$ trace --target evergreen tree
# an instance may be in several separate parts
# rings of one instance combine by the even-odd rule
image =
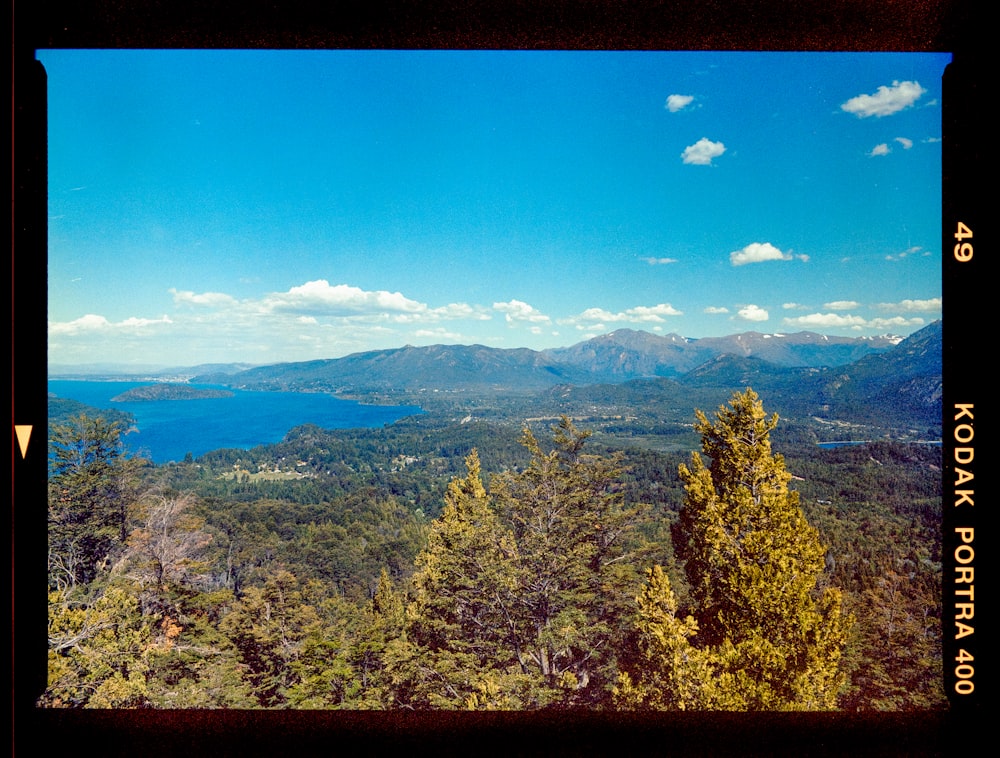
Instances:
[[[38,704],[47,707],[123,708],[149,706],[147,679],[151,646],[151,631],[148,620],[141,615],[137,595],[126,585],[116,582],[92,598],[76,597],[81,594],[76,588],[49,591],[48,626],[48,685]]]
[[[295,676],[286,693],[288,707],[318,709],[354,709],[378,707],[377,674],[373,665],[363,666],[356,660],[355,649],[370,642],[374,648],[379,642],[374,638],[377,633],[370,621],[370,613],[361,614],[355,604],[339,595],[329,595],[329,585],[312,579],[303,588],[302,599],[316,609],[316,619],[304,628],[298,651],[289,666]]]
[[[299,681],[296,664],[302,653],[305,643],[319,622],[319,614],[314,606],[305,601],[300,580],[288,570],[279,570],[276,575],[268,579],[264,586],[248,588],[221,622],[220,629],[231,641],[238,651],[245,678],[260,706],[267,708],[286,707],[288,702],[288,690]]]
[[[476,450],[466,458],[467,475],[450,481],[441,517],[432,524],[426,549],[417,557],[417,570],[413,577],[414,594],[407,648],[395,663],[396,673],[395,702],[414,707],[464,708],[469,697],[477,690],[477,678],[486,667],[502,671],[513,663],[510,641],[513,635],[511,608],[517,590],[514,575],[515,544],[509,531],[503,528],[481,481],[481,467]]]
[[[698,410],[696,429],[702,436],[702,450],[710,460],[708,467],[696,452],[688,465],[679,468],[687,492],[675,534],[675,549],[684,562],[692,600],[691,618],[682,622],[657,619],[648,601],[640,604],[639,660],[652,669],[619,682],[619,704],[627,704],[625,685],[649,688],[662,680],[678,691],[659,701],[691,703],[691,707],[761,710],[833,708],[843,679],[839,664],[850,621],[841,615],[841,594],[836,588],[817,589],[824,567],[824,548],[815,529],[807,523],[798,503],[798,493],[788,490],[790,476],[780,455],[772,454],[769,435],[777,423],[777,415],[768,418],[757,395],[751,390],[733,395],[728,407],[720,408],[714,423]],[[664,651],[686,644],[697,650],[712,672],[713,686],[703,697],[684,698],[678,668],[685,655],[649,655],[653,637],[672,624],[680,624]],[[666,601],[660,605],[673,617],[674,611]]]
[[[61,588],[92,582],[102,567],[110,565],[114,557],[112,553],[121,547],[127,538],[129,513],[135,502],[139,466],[143,462],[125,455],[123,439],[127,427],[120,421],[110,422],[99,416],[92,418],[81,414],[64,423],[51,425],[50,434],[50,456],[48,498],[48,556],[50,588]]]
[[[406,611],[404,595],[395,588],[388,571],[383,568],[371,602],[366,605],[364,616],[357,630],[353,630],[354,634],[349,656],[357,682],[357,695],[351,702],[350,707],[358,709],[386,708],[392,706],[392,673],[390,660],[405,644]]]
[[[635,528],[645,508],[625,505],[621,453],[604,456],[584,452],[591,432],[578,429],[565,415],[553,429],[553,448],[546,452],[528,429],[521,440],[531,455],[529,464],[522,472],[506,472],[495,479],[494,488],[500,513],[511,527],[518,546],[517,580],[518,658],[523,672],[532,676],[538,684],[532,705],[595,706],[605,702],[616,677],[616,656],[626,632],[622,624],[628,616],[630,600],[639,579],[631,560]]]
[[[678,603],[663,568],[657,565],[648,570],[646,586],[637,598],[635,646],[636,656],[628,670],[622,671],[613,693],[616,706],[622,709],[637,710],[683,710],[734,707],[734,700],[727,696],[732,689],[732,676],[719,676],[721,659],[711,650],[703,650],[692,646],[690,640],[699,630],[693,617],[677,618]]]
[[[427,548],[418,559],[408,643],[413,646],[410,656],[398,662],[398,703],[424,707],[452,707],[502,709],[595,705],[606,701],[615,677],[616,654],[625,633],[628,599],[637,583],[627,552],[640,509],[624,507],[620,479],[620,457],[589,455],[582,450],[589,433],[578,431],[566,417],[555,429],[553,450],[546,452],[528,430],[522,440],[532,457],[526,469],[496,476],[490,495],[482,485],[476,452],[467,459],[468,475],[450,483],[442,516],[432,526]]]

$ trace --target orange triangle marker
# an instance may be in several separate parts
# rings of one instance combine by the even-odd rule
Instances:
[[[32,425],[15,425],[15,430],[21,452],[22,458],[25,458],[30,437],[33,427]]]

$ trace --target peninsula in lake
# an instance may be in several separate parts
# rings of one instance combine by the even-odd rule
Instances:
[[[232,397],[234,393],[230,390],[210,388],[198,388],[183,384],[169,383],[160,383],[133,388],[110,399],[115,402],[128,402],[166,400],[188,400]]]

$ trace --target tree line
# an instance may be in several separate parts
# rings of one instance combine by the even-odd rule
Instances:
[[[887,557],[866,584],[867,597],[843,588],[848,557],[823,540],[836,533],[837,518],[808,520],[783,457],[770,449],[777,416],[768,416],[754,391],[737,392],[712,420],[698,411],[695,426],[703,445],[677,471],[682,491],[678,511],[664,520],[662,509],[641,500],[624,452],[594,450],[590,433],[563,416],[544,443],[527,427],[520,440],[523,464],[485,475],[478,448],[467,451],[462,472],[450,475],[434,519],[416,513],[412,501],[374,485],[344,489],[322,502],[296,503],[267,497],[233,502],[211,484],[202,495],[123,451],[123,423],[80,415],[53,425],[49,491],[49,684],[38,703],[54,707],[449,709],[806,710],[924,707],[943,704],[935,679],[935,600],[913,586],[930,574]],[[872,601],[879,615],[892,614],[891,635],[901,646],[876,657],[860,643],[888,627],[871,616]],[[299,439],[315,445],[318,430],[300,430]]]

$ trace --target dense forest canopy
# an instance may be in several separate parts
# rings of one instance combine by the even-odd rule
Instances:
[[[673,394],[659,396],[654,382],[635,417],[603,413],[591,390],[565,391],[563,400],[590,414],[512,397],[500,405],[439,409],[377,429],[329,430],[307,425],[290,430],[281,443],[244,450],[221,450],[158,467],[126,454],[121,441],[130,419],[72,405],[52,415],[49,493],[48,686],[38,703],[51,707],[394,709],[835,709],[859,711],[945,707],[940,670],[940,448],[888,440],[824,449],[803,419],[777,420],[753,391],[700,396],[723,403],[713,421],[700,412],[679,422]]]

